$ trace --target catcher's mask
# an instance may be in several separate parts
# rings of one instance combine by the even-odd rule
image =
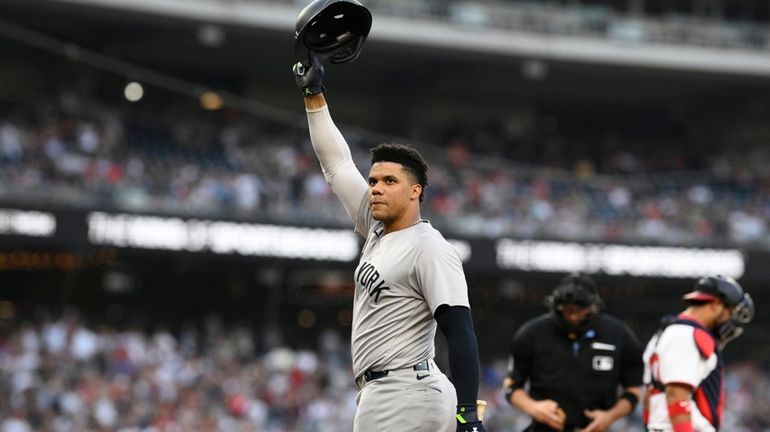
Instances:
[[[755,311],[753,300],[749,294],[745,292],[739,283],[731,277],[718,275],[714,276],[703,277],[696,282],[693,290],[682,297],[689,304],[705,303],[717,300],[721,300],[725,306],[732,308],[731,317],[726,321],[717,325],[716,332],[719,337],[721,346],[738,337],[744,332],[744,327],[753,319]]]
[[[295,52],[297,59],[307,67],[311,67],[310,52],[314,53],[322,62],[343,63],[355,60],[359,55],[370,30],[372,22],[372,16],[368,9],[356,0],[314,0],[300,12],[295,25]]]
[[[568,322],[564,317],[561,310],[565,305],[572,304],[585,308],[596,305],[598,310],[603,304],[594,281],[590,276],[582,273],[572,273],[562,279],[550,295],[546,297],[544,303],[549,308],[559,324],[569,333],[581,334],[590,329],[593,322],[594,313],[590,314],[583,322],[576,326]]]

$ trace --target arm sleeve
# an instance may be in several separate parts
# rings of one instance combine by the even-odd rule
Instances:
[[[307,113],[310,135],[313,148],[317,156],[326,180],[341,201],[351,220],[356,221],[358,213],[368,189],[367,182],[355,166],[349,147],[341,133],[334,123],[329,113],[328,106],[324,105],[321,109],[307,109]]]
[[[623,325],[623,367],[621,373],[621,383],[624,388],[635,387],[640,386],[643,381],[644,366],[643,357],[643,351],[641,343],[639,339],[627,325]]]
[[[476,404],[480,371],[477,342],[474,331],[470,309],[462,306],[449,306],[443,305],[436,310],[435,318],[441,330],[447,341],[449,362],[452,379],[457,393],[458,404]]]

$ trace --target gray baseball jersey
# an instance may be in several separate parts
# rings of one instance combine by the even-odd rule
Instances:
[[[469,307],[467,287],[458,253],[428,221],[422,220],[405,229],[383,234],[383,224],[372,219],[368,201],[364,195],[356,221],[356,231],[366,236],[360,262],[354,273],[355,288],[351,344],[352,348],[353,368],[356,378],[368,370],[390,370],[411,366],[425,359],[434,357],[434,340],[436,325],[433,315],[438,307],[443,304]]]
[[[366,238],[359,264],[354,273],[355,287],[351,345],[355,379],[368,370],[382,371],[408,367],[434,356],[434,340],[436,325],[433,314],[441,304],[469,307],[467,286],[458,253],[429,222],[421,221],[405,229],[385,234],[381,223],[372,219],[367,195],[368,189],[367,182],[354,165],[348,145],[331,119],[328,107],[307,111],[312,144],[321,164],[325,177],[355,223],[357,232]]]

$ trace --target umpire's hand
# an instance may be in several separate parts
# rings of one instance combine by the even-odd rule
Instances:
[[[604,432],[608,430],[616,418],[612,414],[607,411],[601,410],[588,410],[584,410],[584,415],[591,420],[588,426],[580,431],[583,432]]]
[[[555,401],[548,399],[536,401],[528,411],[535,421],[546,425],[555,430],[563,430],[565,425],[566,416],[564,412]]]
[[[324,68],[323,64],[317,56],[311,52],[309,58],[310,57],[312,67],[306,67],[300,62],[296,63],[292,68],[295,78],[295,82],[297,86],[302,92],[305,97],[321,93],[327,91],[323,84],[324,74]]]

